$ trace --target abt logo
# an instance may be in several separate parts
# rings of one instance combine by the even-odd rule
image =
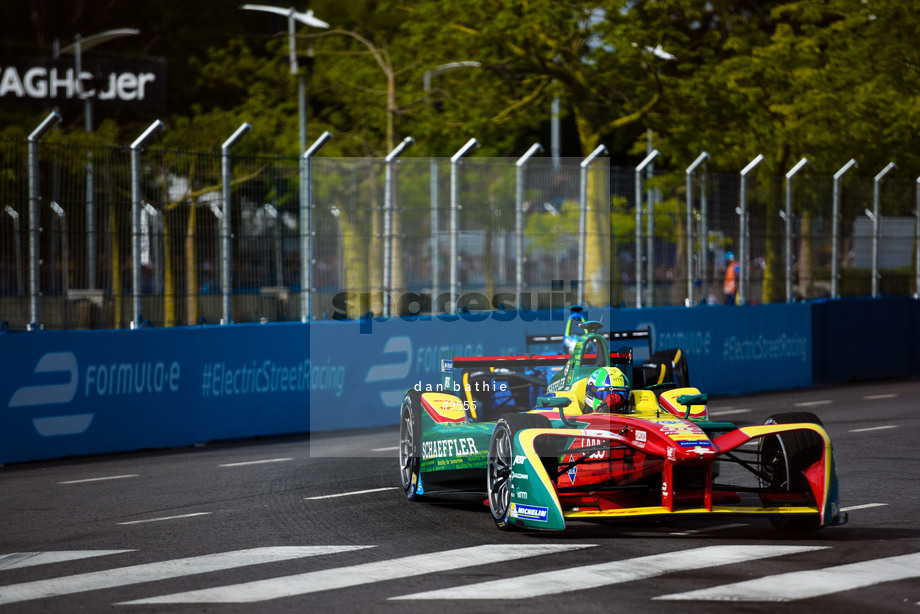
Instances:
[[[52,352],[42,355],[35,368],[34,374],[48,380],[50,375],[54,373],[53,380],[66,380],[48,384],[23,386],[15,391],[8,404],[8,408],[39,406],[71,403],[76,393],[79,380],[79,372],[76,357],[72,352]],[[33,418],[33,424],[40,435],[47,436],[78,434],[86,430],[94,417],[92,413],[37,418]]]

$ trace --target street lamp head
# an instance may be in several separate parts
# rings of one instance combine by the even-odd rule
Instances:
[[[75,54],[79,52],[84,52],[96,46],[115,39],[139,34],[141,30],[134,28],[119,28],[102,32],[85,37],[76,36],[75,42],[59,50],[61,54]]]
[[[287,17],[311,27],[324,28],[330,28],[329,24],[313,16],[313,11],[309,10],[305,13],[298,12],[293,7],[287,8],[265,5],[245,4],[240,8],[246,10],[252,10],[272,13]]]

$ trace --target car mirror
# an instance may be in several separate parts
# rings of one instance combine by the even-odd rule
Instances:
[[[537,398],[537,407],[543,407],[562,408],[566,407],[571,403],[571,399],[567,397],[541,397],[543,396]]]

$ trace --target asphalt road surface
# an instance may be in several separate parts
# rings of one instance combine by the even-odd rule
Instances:
[[[496,530],[487,508],[478,502],[409,503],[398,488],[397,427],[296,438],[281,438],[0,467],[0,612],[433,612],[541,612],[617,610],[633,612],[920,612],[920,382],[902,380],[710,400],[713,418],[757,425],[772,412],[812,411],[822,418],[836,448],[842,504],[850,523],[796,538],[776,533],[767,520],[756,518],[687,519],[598,525],[573,523],[565,533],[509,533]]]

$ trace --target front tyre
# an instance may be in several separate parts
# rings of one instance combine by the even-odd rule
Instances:
[[[421,393],[414,390],[409,390],[404,398],[400,412],[399,458],[400,470],[400,483],[408,499],[414,501],[420,500],[421,496],[418,492],[421,478],[420,469],[421,429]]]
[[[513,442],[515,433],[526,428],[545,428],[550,426],[549,420],[542,415],[532,414],[507,414],[498,421],[490,439],[487,474],[487,488],[489,507],[497,528],[504,530],[514,530],[518,528],[513,522],[511,515],[512,476],[514,456]]]
[[[764,472],[762,484],[765,488],[787,492],[798,492],[811,493],[808,482],[803,472],[811,465],[820,459],[824,451],[824,441],[819,435],[811,431],[794,431],[762,438],[760,444],[760,456]],[[793,533],[811,532],[820,528],[820,519],[813,517],[782,516],[769,518],[771,523],[778,531]],[[790,412],[772,416],[766,420],[764,424],[777,424],[810,423],[824,427],[819,417],[809,412]]]

